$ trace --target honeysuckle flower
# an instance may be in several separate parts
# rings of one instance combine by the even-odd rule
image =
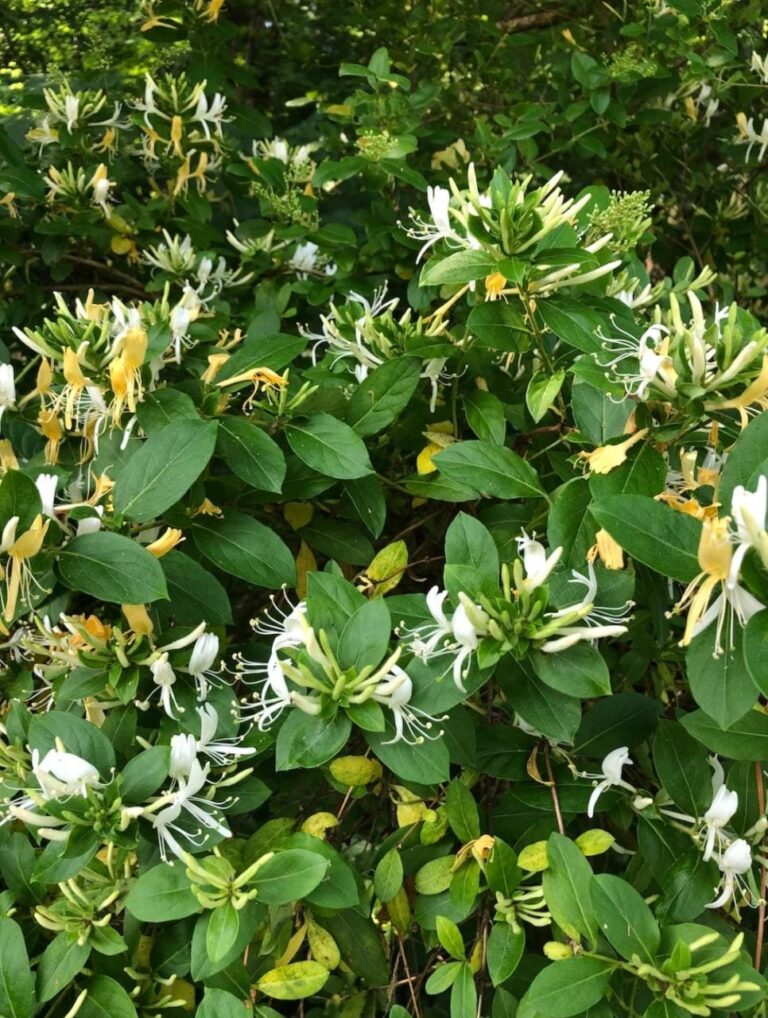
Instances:
[[[192,768],[197,759],[197,745],[194,735],[178,733],[171,736],[169,774],[172,780],[189,776]]]
[[[54,517],[54,502],[59,479],[56,474],[50,474],[42,473],[37,476],[35,483],[41,502],[41,508],[43,516],[50,518]]]
[[[402,668],[395,663],[375,687],[371,698],[391,711],[395,732],[394,737],[382,744],[389,745],[401,741],[411,745],[418,745],[427,740],[437,739],[443,734],[442,730],[432,731],[436,718],[410,704],[413,693],[412,680]]]
[[[41,760],[37,749],[32,752],[32,770],[41,790],[44,799],[58,799],[76,795],[86,797],[88,789],[97,787],[100,783],[100,776],[98,771],[92,764],[76,754],[69,753],[60,748],[48,750]]]
[[[545,653],[558,653],[582,641],[591,642],[605,637],[621,635],[627,631],[626,621],[632,606],[632,601],[617,607],[596,606],[595,601],[598,585],[593,562],[588,561],[586,575],[573,569],[571,582],[585,587],[585,592],[580,602],[553,611],[545,612],[544,624],[536,634],[536,640],[544,640],[539,649]]]
[[[677,374],[669,353],[669,329],[657,323],[650,326],[637,338],[618,324],[615,316],[611,316],[611,321],[619,336],[611,337],[598,333],[603,347],[612,355],[612,359],[601,362],[604,367],[611,368],[612,372],[623,385],[627,395],[646,400],[652,385],[668,398],[674,396]],[[637,364],[636,371],[631,369]]]
[[[10,364],[0,364],[0,423],[5,409],[14,409],[16,401],[15,380],[14,367]]]
[[[601,772],[597,774],[582,773],[581,777],[590,778],[597,781],[589,800],[586,814],[589,818],[593,817],[598,800],[603,793],[612,787],[620,787],[632,792],[636,792],[636,788],[623,779],[623,768],[634,763],[629,755],[628,747],[624,746],[613,750],[606,755],[601,764]]]
[[[524,582],[526,590],[533,591],[544,584],[561,557],[563,548],[559,546],[547,556],[545,548],[541,543],[530,537],[523,531],[521,536],[516,539],[518,554],[522,557],[525,574]]]
[[[11,560],[5,571],[6,587],[4,602],[4,618],[8,623],[14,618],[19,596],[28,602],[30,598],[32,585],[40,587],[29,565],[29,560],[35,557],[40,551],[51,520],[43,521],[42,515],[38,514],[28,529],[19,536],[16,536],[19,518],[14,515],[5,526],[0,541],[0,554],[6,553]]]
[[[182,236],[177,234],[171,235],[165,228],[162,232],[164,241],[154,247],[150,246],[142,252],[141,260],[152,267],[164,272],[182,277],[193,271],[197,262],[197,254],[194,249],[191,238],[188,234]]]
[[[607,570],[621,570],[624,566],[624,556],[623,549],[607,531],[601,528],[595,535],[595,544],[588,553],[588,561],[593,562],[598,557]]]
[[[137,706],[144,711],[148,708],[153,695],[157,694],[163,710],[169,718],[175,719],[177,713],[183,713],[184,709],[177,701],[173,688],[177,680],[177,676],[169,660],[168,652],[162,652],[149,666],[152,677],[156,687],[144,701],[137,702]]]
[[[463,593],[459,595],[460,603],[449,620],[446,615],[443,606],[448,594],[433,585],[426,597],[426,602],[433,621],[417,628],[410,633],[410,650],[418,657],[424,660],[448,654],[453,656],[452,672],[454,682],[459,690],[464,691],[463,679],[465,674],[465,664],[477,648],[481,638],[487,634],[488,616],[479,606],[475,605]]]
[[[720,784],[714,793],[711,804],[704,816],[706,835],[703,856],[704,861],[708,861],[712,856],[716,847],[721,850],[723,840],[722,831],[730,823],[738,808],[739,798],[737,792],[729,790],[724,784]]]
[[[318,246],[312,242],[306,242],[298,245],[290,258],[289,265],[297,274],[300,278],[304,279],[313,274],[317,275],[332,276],[336,271],[336,265],[328,261],[327,257],[320,252]]]
[[[673,610],[676,615],[687,609],[686,625],[680,644],[684,646],[716,620],[715,653],[719,654],[723,652],[722,635],[724,626],[728,623],[730,644],[735,620],[742,626],[755,614],[763,608],[762,603],[738,583],[738,574],[734,575],[732,564],[734,556],[729,526],[729,517],[719,519],[707,519],[703,521],[698,550],[698,561],[702,570],[686,588]],[[721,592],[710,605],[711,595],[719,586]]]
[[[639,430],[621,442],[599,447],[588,453],[581,453],[580,457],[585,461],[590,472],[596,474],[607,474],[625,462],[629,449],[645,438],[648,433],[648,427]]]
[[[219,654],[219,637],[212,633],[203,633],[195,641],[189,663],[186,670],[195,679],[199,700],[206,700],[209,684],[217,684],[220,680],[220,675],[213,667]]]
[[[227,106],[226,100],[221,93],[215,93],[210,103],[205,93],[201,92],[192,119],[200,124],[207,140],[211,140],[210,126],[212,126],[216,135],[222,137],[222,127]]]
[[[108,171],[106,165],[102,163],[97,167],[90,181],[90,185],[93,191],[93,199],[94,203],[100,206],[106,216],[108,213],[108,205],[110,189],[114,186],[115,182],[108,179]]]
[[[762,557],[764,562],[768,564],[768,535],[765,530],[768,523],[768,476],[761,474],[754,492],[749,491],[742,485],[735,486],[731,500],[732,521],[735,525],[734,539],[737,545],[731,564],[727,585],[732,588],[737,585],[738,577],[745,554],[754,547]]]
[[[254,748],[241,746],[242,737],[215,739],[219,723],[219,714],[211,703],[206,703],[195,708],[200,720],[200,736],[195,742],[195,753],[205,755],[214,763],[219,766],[229,766],[236,758],[254,755]]]
[[[452,225],[450,216],[451,192],[446,188],[438,186],[434,187],[428,186],[427,191],[427,201],[430,215],[430,219],[426,219],[411,211],[411,217],[412,227],[406,230],[409,236],[424,243],[419,251],[416,259],[417,263],[421,260],[423,256],[432,246],[440,241],[445,240],[457,246],[464,246],[465,242]]]
[[[751,847],[743,838],[737,838],[716,859],[722,875],[720,886],[720,894],[714,901],[708,904],[707,908],[721,908],[736,898],[737,893],[749,894],[744,882],[741,878],[751,870],[753,861]]]
[[[744,161],[749,161],[752,149],[755,145],[759,145],[758,162],[761,162],[768,147],[768,118],[763,119],[762,129],[758,132],[754,124],[754,117],[747,118],[744,112],[739,112],[736,118],[739,134],[737,143],[747,143],[747,148]]]
[[[178,835],[194,842],[205,830],[213,831],[226,838],[231,837],[231,833],[226,826],[217,819],[210,810],[218,805],[200,794],[208,779],[209,765],[202,767],[196,759],[190,766],[189,773],[178,777],[178,789],[168,796],[161,798],[158,802],[168,801],[168,805],[153,814],[144,809],[144,815],[148,815],[157,834],[162,861],[168,860],[168,850],[181,859],[183,850],[177,839]],[[177,822],[185,811],[201,826],[195,834],[191,835]]]
[[[169,324],[176,363],[181,363],[181,344],[188,345],[187,336],[190,324],[197,318],[201,308],[201,302],[199,296],[195,290],[187,286],[178,304],[174,306],[171,312]]]

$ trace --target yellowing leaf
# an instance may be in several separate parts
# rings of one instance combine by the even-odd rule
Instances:
[[[272,969],[263,975],[256,984],[257,988],[266,995],[281,1000],[296,1000],[308,997],[319,991],[325,984],[330,973],[325,967],[314,961],[302,961]]]
[[[329,768],[333,778],[341,784],[348,786],[363,786],[380,779],[382,775],[382,768],[378,761],[360,756],[346,756],[336,758],[330,763]]]
[[[285,519],[294,530],[300,529],[311,521],[314,513],[314,508],[310,503],[292,502],[287,502],[283,508],[283,514]]]
[[[592,829],[582,833],[575,839],[575,843],[580,849],[585,856],[592,856],[601,854],[607,851],[615,841],[614,837],[606,831],[599,829]]]
[[[525,846],[518,856],[518,864],[520,868],[530,872],[540,872],[548,868],[547,845],[546,841],[541,841]]]
[[[379,552],[371,562],[364,574],[367,580],[375,585],[369,596],[373,598],[382,596],[396,587],[399,583],[408,564],[408,550],[404,541],[400,540],[388,545]]]
[[[299,551],[296,557],[296,571],[297,575],[296,588],[298,594],[301,599],[305,599],[307,595],[308,574],[317,570],[317,563],[316,558],[311,548],[302,540],[300,546]]]
[[[323,839],[327,830],[337,826],[338,820],[334,815],[328,812],[319,812],[308,817],[303,823],[301,827],[302,832],[318,838]]]
[[[339,948],[330,933],[310,920],[307,929],[307,939],[314,959],[330,970],[335,969],[339,964],[341,960]]]

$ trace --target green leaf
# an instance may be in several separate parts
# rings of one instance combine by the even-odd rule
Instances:
[[[599,523],[622,547],[629,555],[663,575],[688,583],[700,572],[697,555],[701,524],[690,516],[675,511],[652,498],[629,494],[612,496],[592,505],[591,511]]]
[[[38,1003],[47,1002],[72,983],[75,976],[81,971],[91,951],[91,943],[80,944],[72,934],[61,932],[49,943],[38,962],[36,995]]]
[[[237,939],[239,930],[239,912],[236,908],[228,901],[212,910],[206,933],[206,951],[212,962],[217,963],[225,957]]]
[[[768,660],[768,609],[764,609],[753,616],[748,622],[743,634],[743,657],[748,672],[755,686],[764,696],[768,696],[768,669],[765,664]]]
[[[382,902],[390,901],[401,888],[403,881],[403,864],[397,848],[393,847],[380,859],[374,872],[374,889],[376,894]]]
[[[146,922],[168,922],[194,914],[200,910],[200,905],[192,892],[189,879],[182,864],[177,862],[171,865],[160,864],[141,874],[131,888],[125,902],[127,910],[137,919]]]
[[[662,719],[659,723],[653,742],[653,759],[657,774],[665,790],[679,809],[694,817],[701,816],[711,803],[711,773],[704,748],[679,723]]]
[[[30,477],[18,470],[8,469],[0,482],[0,532],[12,517],[18,517],[17,530],[18,536],[26,531],[34,521],[35,517],[41,513],[42,506],[40,497],[35,483]]]
[[[724,731],[719,723],[709,717],[704,711],[700,710],[684,716],[680,722],[688,732],[711,751],[734,760],[762,761],[768,758],[768,716],[761,712],[751,710]]]
[[[517,856],[514,850],[496,835],[492,848],[485,865],[485,874],[488,885],[491,890],[509,898],[520,883],[522,872],[517,864]]]
[[[501,301],[496,302],[486,302],[476,306],[470,311],[467,321],[467,325],[479,346],[510,352],[522,352],[529,346],[531,335],[526,325],[522,312],[517,308]]]
[[[753,419],[739,437],[729,452],[722,471],[717,494],[718,500],[725,508],[730,508],[734,488],[739,485],[749,488],[752,477],[757,469],[765,461],[768,454],[768,414],[762,413]]]
[[[195,627],[204,620],[210,625],[227,625],[232,623],[232,613],[228,595],[218,578],[188,555],[175,549],[160,558],[160,564],[166,579],[170,604],[168,609],[177,624]],[[167,610],[164,604],[161,611]]]
[[[466,844],[480,837],[481,832],[478,808],[473,796],[465,784],[464,785],[458,778],[450,783],[447,790],[445,802],[449,823],[451,828],[462,843]]]
[[[574,478],[558,489],[547,523],[547,537],[550,548],[563,547],[562,560],[568,568],[582,568],[589,550],[594,545],[597,527],[589,511],[592,497],[587,478]]]
[[[487,945],[487,959],[488,971],[493,985],[498,986],[507,980],[515,971],[522,957],[525,946],[525,933],[521,925],[516,932],[508,923],[495,923],[492,928]]]
[[[374,986],[386,985],[390,977],[388,964],[379,931],[370,918],[353,909],[347,908],[328,916],[315,916],[316,921],[333,937],[340,951],[343,961],[356,974]]]
[[[0,1014],[5,1018],[31,1018],[35,1007],[35,998],[33,978],[22,931],[14,920],[0,917]]]
[[[539,679],[547,685],[560,692],[568,695],[586,699],[610,695],[611,691],[609,671],[604,659],[595,646],[585,642],[581,642],[558,653],[535,652],[532,656],[533,667]]]
[[[380,481],[373,474],[361,478],[348,480],[344,484],[344,489],[355,514],[374,538],[380,536],[386,522],[387,510],[387,505],[383,487]]]
[[[575,751],[580,754],[599,759],[618,746],[627,745],[630,749],[644,741],[654,730],[663,706],[657,700],[635,693],[617,693],[609,698],[598,700],[585,714],[575,739]]]
[[[314,890],[324,878],[330,862],[319,853],[300,849],[289,849],[278,852],[258,869],[251,882],[257,893],[256,900],[261,903],[272,905],[280,905],[300,900]]]
[[[549,838],[547,845],[548,868],[544,874],[543,885],[545,900],[554,920],[568,935],[580,934],[593,944],[597,941],[597,924],[591,897],[592,870],[579,848],[569,839],[554,832]]]
[[[748,672],[743,651],[743,631],[737,624],[732,627],[730,644],[725,638],[723,653],[716,653],[717,626],[713,624],[693,639],[686,652],[686,670],[692,694],[696,702],[709,716],[717,719],[724,730],[736,722],[750,710],[757,698],[757,690]]]
[[[312,469],[323,475],[337,479],[355,479],[371,473],[372,469],[364,443],[350,426],[325,413],[314,414],[303,426],[289,426],[286,433],[289,445],[297,457]]]
[[[479,520],[460,511],[449,526],[445,535],[445,560],[448,565],[469,567],[490,583],[492,588],[498,589],[500,564],[498,549],[488,529]],[[462,589],[466,589],[466,583]]]
[[[649,964],[653,964],[659,947],[660,933],[658,925],[651,911],[639,893],[625,880],[610,874],[600,874],[592,878],[591,891],[592,900],[601,932],[619,954],[627,960],[636,955]]]
[[[463,960],[465,955],[465,949],[462,935],[457,925],[445,916],[438,915],[436,921],[436,929],[438,938],[442,946],[454,959]]]
[[[105,975],[93,975],[87,985],[87,996],[77,1013],[82,1018],[136,1018],[137,1012],[134,1003],[125,989],[115,980]]]
[[[276,746],[276,769],[280,771],[319,767],[332,759],[347,742],[351,729],[351,724],[347,715],[340,711],[332,720],[306,714],[297,709],[291,712],[279,731]]]
[[[540,301],[537,306],[537,310],[547,327],[561,340],[571,346],[586,353],[596,353],[602,350],[598,329],[610,324],[606,316],[590,308],[582,301],[563,296],[555,295]]]
[[[611,962],[587,957],[574,957],[548,965],[536,976],[521,1001],[518,1010],[518,1018],[532,1018],[534,1014],[550,1018],[569,1018],[582,1012],[596,1004],[602,998],[615,967]]]
[[[459,484],[463,484],[481,494],[506,499],[541,496],[543,493],[535,469],[510,449],[479,440],[454,443],[436,455],[433,461],[443,475]]]
[[[286,464],[284,455],[277,443],[259,426],[246,418],[226,416],[219,420],[217,450],[234,474],[250,486],[260,491],[280,493],[286,472]]]
[[[376,434],[396,419],[409,403],[418,385],[422,368],[422,361],[415,357],[406,356],[387,361],[377,368],[359,385],[350,398],[346,411],[346,422],[360,437]]]
[[[537,423],[544,417],[555,401],[565,380],[565,371],[561,369],[554,372],[539,372],[532,376],[527,386],[525,398],[526,405],[533,420]]]
[[[385,766],[405,781],[411,781],[421,784],[431,784],[448,780],[450,768],[450,759],[448,749],[444,738],[429,740],[420,745],[413,746],[403,741],[392,743],[393,730],[390,725],[384,733],[365,731],[364,736],[375,754]]]
[[[514,707],[517,713],[531,726],[551,741],[572,744],[582,718],[581,704],[579,698],[561,693],[540,681],[530,669],[530,658],[516,665],[514,686]]]
[[[195,1018],[251,1018],[253,1012],[252,1005],[233,993],[210,986],[206,986],[203,998],[195,1014]],[[264,1008],[260,1008],[258,1014],[259,1018],[272,1018],[278,1014],[270,1008],[271,1016]]]
[[[202,554],[221,570],[258,586],[277,589],[285,585],[292,586],[296,580],[295,563],[290,550],[274,531],[251,517],[235,511],[229,511],[220,518],[198,516],[194,521],[193,536],[196,544]]]
[[[215,422],[178,420],[157,431],[152,433],[131,457],[119,476],[113,494],[115,509],[129,519],[142,522],[157,518],[184,495],[206,467],[213,453],[216,442],[217,426]]]
[[[352,668],[357,672],[361,671],[366,665],[375,666],[379,664],[387,651],[389,645],[392,625],[389,609],[384,599],[379,598],[364,603],[349,619],[343,629],[336,650],[337,661],[343,670]]]
[[[495,256],[485,251],[475,250],[467,250],[454,253],[444,258],[433,258],[422,269],[419,285],[423,287],[450,284],[461,284],[484,278],[495,271],[498,261]]]
[[[478,1005],[477,992],[471,967],[466,963],[461,966],[451,988],[450,1007],[450,1018],[476,1018]]]
[[[139,804],[156,792],[167,778],[170,764],[170,746],[154,746],[132,757],[119,775],[121,800],[127,804]]]
[[[61,578],[67,587],[103,601],[120,604],[147,604],[167,597],[167,586],[159,561],[144,548],[129,538],[105,531],[100,531],[73,538],[63,549],[60,555],[58,567]]]
[[[506,423],[503,403],[492,393],[484,390],[476,389],[464,398],[464,408],[468,425],[479,439],[501,446],[505,445]]]
[[[171,388],[166,388],[145,394],[143,401],[137,406],[137,421],[142,430],[148,434],[157,431],[170,424],[183,419],[199,421],[199,415],[196,407],[192,399],[187,393]]]
[[[664,491],[667,472],[667,464],[661,453],[649,444],[644,444],[637,450],[631,450],[626,461],[606,475],[593,474],[589,479],[589,485],[595,499],[604,499],[615,495],[628,494],[643,495],[652,497]]]
[[[315,514],[311,522],[298,531],[299,536],[316,551],[338,561],[356,565],[367,565],[374,556],[374,549],[369,539],[360,530],[359,526]]]

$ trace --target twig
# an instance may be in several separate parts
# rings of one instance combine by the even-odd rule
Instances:
[[[565,828],[561,811],[557,789],[551,765],[549,744],[547,743],[545,750],[545,761],[547,773],[558,829],[561,835],[565,835]]]
[[[760,872],[760,898],[758,910],[758,923],[755,950],[755,967],[758,971],[762,971],[762,960],[765,930],[766,908],[766,893],[768,889],[768,870],[765,863],[761,863]],[[764,782],[761,763],[756,761],[755,765],[758,805],[759,812],[761,816],[765,814],[766,804]]]
[[[401,960],[406,974],[409,991],[414,1011],[414,1018],[421,1018],[421,1013],[413,984],[413,980],[408,963],[403,944],[402,938],[398,935],[398,946]]]

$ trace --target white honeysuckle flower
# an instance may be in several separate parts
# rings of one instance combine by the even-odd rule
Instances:
[[[732,632],[734,619],[738,621],[739,626],[743,628],[751,618],[765,607],[752,593],[738,583],[738,575],[731,566],[728,578],[722,586],[721,592],[703,613],[693,628],[691,638],[695,638],[717,620],[716,643],[716,654],[721,653],[722,631],[727,622]]]
[[[541,543],[530,537],[523,531],[521,537],[516,538],[517,550],[523,561],[523,566],[526,574],[524,582],[527,590],[532,591],[543,585],[560,559],[563,551],[563,547],[558,547],[548,557],[545,548]]]
[[[172,779],[177,780],[181,777],[188,777],[197,758],[197,744],[194,736],[190,734],[176,734],[171,737],[169,775]]]
[[[731,515],[735,530],[734,538],[737,546],[732,559],[726,586],[732,588],[738,586],[738,579],[744,557],[751,548],[757,548],[763,555],[768,549],[768,536],[765,529],[768,524],[768,476],[761,474],[754,492],[749,491],[741,484],[734,488],[731,501]]]
[[[187,813],[201,826],[197,836],[203,833],[203,829],[212,830],[224,837],[231,837],[231,832],[211,813],[211,807],[215,808],[217,804],[199,794],[205,786],[209,769],[208,765],[202,768],[197,759],[191,764],[189,774],[178,776],[178,790],[171,795],[168,805],[151,817],[151,822],[157,833],[161,857],[166,862],[168,849],[180,859],[183,851],[175,835],[180,835],[189,840],[195,840],[177,823],[183,812]]]
[[[334,275],[337,270],[336,265],[328,262],[327,257],[320,252],[318,247],[315,243],[308,241],[297,246],[292,255],[288,264],[302,280],[312,274],[329,276]]]
[[[184,713],[184,708],[180,706],[176,698],[173,688],[177,680],[176,674],[169,661],[167,652],[163,652],[157,659],[150,664],[149,668],[157,688],[142,702],[137,704],[139,708],[144,710],[148,709],[152,696],[157,693],[162,709],[168,717],[175,719],[177,713]]]
[[[189,286],[185,286],[181,299],[171,311],[169,325],[176,363],[181,363],[181,351],[182,345],[189,346],[188,331],[191,323],[195,321],[201,309],[201,300],[196,290]]]
[[[753,51],[751,58],[750,66],[753,71],[759,75],[764,83],[768,84],[768,54],[764,57],[760,57],[757,51]]]
[[[460,603],[449,620],[443,608],[448,592],[433,586],[426,595],[426,602],[433,621],[418,627],[408,634],[410,638],[409,648],[414,655],[424,660],[449,654],[453,656],[452,671],[454,682],[459,690],[464,691],[463,679],[466,673],[465,664],[477,648],[480,640],[488,631],[488,615],[462,592],[459,596]]]
[[[49,750],[41,760],[37,749],[32,752],[32,769],[45,799],[57,799],[77,795],[86,797],[88,788],[97,787],[100,783],[99,771],[89,762],[77,755],[56,748]]]
[[[43,515],[52,518],[54,515],[54,502],[59,479],[56,474],[50,474],[42,473],[36,478],[35,483],[41,502],[41,511]]]
[[[183,276],[193,271],[197,261],[197,254],[194,249],[190,235],[171,235],[166,229],[162,231],[165,241],[153,247],[149,247],[142,253],[141,258],[145,263],[157,269],[174,275]]]
[[[209,684],[215,684],[220,680],[220,676],[213,666],[219,654],[219,637],[212,633],[204,633],[196,639],[186,671],[193,676],[196,682],[199,700],[206,700]]]
[[[201,124],[206,139],[210,140],[211,136],[209,126],[212,125],[216,134],[220,137],[222,133],[222,126],[227,105],[226,100],[222,94],[217,92],[209,103],[205,93],[201,92],[192,119]]]
[[[206,703],[196,708],[200,721],[201,729],[200,736],[195,743],[196,753],[206,756],[214,763],[219,766],[229,766],[235,758],[253,755],[255,751],[253,748],[240,746],[243,737],[215,739],[219,723],[219,714],[211,703]]]
[[[624,746],[615,749],[608,753],[601,763],[601,774],[582,773],[580,777],[591,778],[597,781],[588,803],[587,814],[589,818],[593,817],[598,800],[603,793],[612,787],[620,787],[632,792],[636,792],[636,788],[624,780],[622,776],[623,768],[634,763],[629,755],[628,747]]]
[[[15,409],[16,396],[14,367],[10,364],[0,364],[0,422],[5,409]]]
[[[619,336],[608,337],[598,330],[598,335],[604,348],[613,355],[611,360],[601,361],[602,367],[613,368],[618,379],[624,386],[626,394],[644,400],[652,384],[666,395],[672,397],[675,393],[675,374],[672,360],[667,351],[669,329],[659,324],[652,324],[637,338],[617,324],[615,316],[611,315],[610,319]],[[627,361],[637,364],[637,370],[618,370],[618,366]]]
[[[593,564],[588,562],[586,575],[573,569],[571,582],[585,586],[585,594],[580,602],[552,612],[546,612],[544,616],[545,626],[537,633],[537,638],[546,640],[539,649],[546,653],[558,653],[582,641],[593,642],[601,638],[621,635],[627,631],[625,622],[634,603],[629,601],[618,607],[596,606],[597,580]]]
[[[94,533],[100,530],[102,525],[102,517],[104,510],[103,505],[94,507],[96,515],[81,518],[77,520],[76,536],[80,536],[90,533]]]
[[[752,150],[755,145],[759,145],[758,162],[762,161],[768,147],[768,118],[764,118],[760,131],[758,132],[754,125],[754,117],[746,118],[742,113],[736,118],[740,128],[740,137],[738,141],[747,143],[747,148],[745,160],[749,161]]]
[[[427,201],[430,215],[430,219],[423,218],[413,211],[411,213],[412,226],[406,230],[407,234],[414,239],[424,242],[417,256],[417,264],[432,246],[441,240],[449,241],[459,246],[469,246],[468,242],[458,234],[451,222],[450,214],[451,192],[446,188],[439,186],[431,187],[430,185],[427,189]]]
[[[728,825],[738,809],[739,798],[737,792],[730,790],[722,783],[715,792],[710,806],[704,815],[706,834],[703,856],[704,861],[708,861],[712,857],[715,847],[722,849],[722,830]]]
[[[717,857],[717,863],[722,875],[720,886],[720,895],[705,907],[713,909],[720,908],[727,904],[736,897],[737,892],[748,894],[746,886],[741,878],[750,871],[753,863],[751,847],[742,837],[734,840],[722,854]]]
[[[371,698],[391,711],[395,734],[391,740],[387,740],[384,744],[389,745],[401,741],[411,745],[418,745],[427,740],[437,739],[443,734],[442,730],[432,731],[435,721],[440,720],[409,704],[413,694],[413,687],[411,679],[403,669],[394,663],[387,673],[375,687]]]

